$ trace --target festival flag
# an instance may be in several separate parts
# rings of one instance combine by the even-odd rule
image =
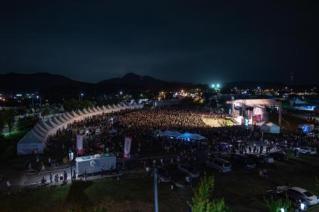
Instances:
[[[131,145],[132,139],[131,137],[125,137],[124,146],[124,158],[128,158],[126,159],[130,158]]]
[[[79,135],[79,133],[76,137],[76,147],[77,153],[78,155],[82,155],[84,153],[83,144],[83,135]]]

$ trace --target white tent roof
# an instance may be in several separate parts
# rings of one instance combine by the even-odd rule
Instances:
[[[102,108],[96,107],[89,108],[89,110],[85,109],[84,108],[83,112],[79,110],[66,113],[62,114],[58,116],[51,117],[46,120],[41,120],[18,142],[17,146],[17,150],[18,154],[31,154],[35,150],[40,153],[42,153],[44,148],[47,137],[56,133],[57,130],[62,129],[67,125],[77,120],[81,120],[85,119],[90,116],[94,115],[98,115],[104,113],[109,113],[113,110],[117,110],[117,111],[121,110],[127,107],[118,105],[113,105],[111,110],[107,109],[111,107],[102,106]],[[130,109],[142,108],[144,105],[136,105]]]
[[[164,137],[172,137],[176,138],[182,134],[177,131],[164,130],[166,131],[161,131],[159,132],[159,136]]]
[[[263,132],[270,133],[280,133],[280,126],[277,125],[271,122],[266,122],[268,123],[264,123],[261,127],[261,129]]]
[[[177,139],[188,140],[202,140],[206,139],[205,137],[195,133],[195,134],[187,132],[184,133],[177,137]]]

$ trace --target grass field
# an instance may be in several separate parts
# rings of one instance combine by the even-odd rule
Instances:
[[[71,185],[38,189],[14,193],[9,195],[3,194],[0,198],[0,211],[153,211],[153,195],[152,178],[141,175],[123,178],[119,181],[109,178],[93,182],[78,182]],[[168,185],[160,184],[159,189],[159,199],[161,211],[187,211],[185,195],[176,190],[171,192]],[[191,194],[188,190],[186,193]]]
[[[142,174],[124,176],[120,181],[113,179],[105,179],[93,182],[79,182],[69,186],[45,188],[28,191],[24,191],[8,195],[3,194],[0,198],[0,207],[1,211],[153,211],[153,197],[152,178]],[[269,178],[261,178],[258,174],[258,170],[250,171],[246,171],[235,167],[231,173],[223,174],[211,172],[215,177],[215,188],[213,194],[213,198],[223,198],[228,206],[235,212],[266,211],[266,206],[264,200],[265,191],[279,185],[289,184],[290,185],[303,187],[317,194],[318,190],[315,186],[315,177],[319,175],[319,157],[304,156],[306,157],[291,159],[285,162],[277,162],[272,166],[266,168],[269,170]],[[170,190],[168,184],[159,184],[159,191],[160,211],[187,211],[187,201],[191,202],[192,188]],[[319,211],[317,208],[312,211]]]

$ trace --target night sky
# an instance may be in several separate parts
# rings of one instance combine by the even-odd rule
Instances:
[[[78,80],[94,82],[104,79],[121,76],[129,72],[170,80],[207,83],[214,81],[289,81],[289,75],[293,72],[296,83],[317,83],[319,78],[318,53],[319,24],[317,20],[319,10],[314,1],[301,0],[271,1],[254,0],[250,1],[236,0],[231,1],[223,0],[215,1],[211,0],[155,1],[124,1],[80,0],[74,1],[68,0],[56,1],[52,0],[30,1],[23,0],[19,1],[9,0],[0,2],[0,73],[15,72],[25,73],[46,72],[61,74]]]

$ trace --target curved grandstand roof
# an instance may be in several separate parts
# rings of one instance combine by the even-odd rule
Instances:
[[[66,128],[68,124],[70,124],[76,121],[79,121],[95,115],[100,115],[104,113],[109,113],[118,111],[126,109],[139,109],[144,106],[140,104],[132,104],[128,105],[124,104],[118,104],[118,105],[95,107],[84,109],[81,111],[79,110],[70,112],[66,112],[53,117],[51,117],[45,120],[41,120],[18,142],[17,147],[18,154],[30,154],[33,152],[22,151],[20,147],[30,144],[34,145],[39,144],[45,145],[48,136],[53,135],[60,129]]]

